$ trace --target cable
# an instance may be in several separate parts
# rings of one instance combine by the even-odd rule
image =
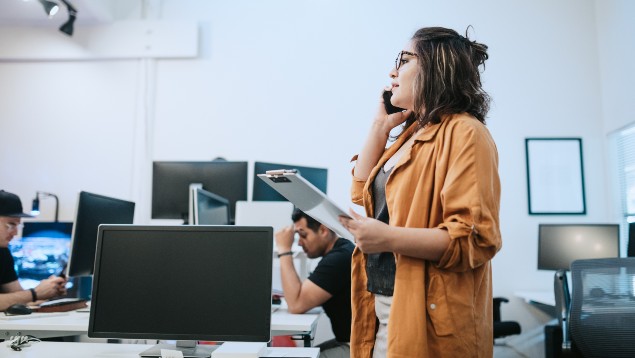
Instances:
[[[27,336],[15,336],[11,337],[12,341],[10,343],[10,348],[15,351],[21,351],[23,347],[31,346],[30,345],[30,343],[35,342],[41,342],[39,341],[41,340],[34,336],[30,335],[25,335]]]

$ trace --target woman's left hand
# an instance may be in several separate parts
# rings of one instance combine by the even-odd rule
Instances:
[[[339,219],[343,226],[354,235],[356,244],[362,252],[369,254],[385,252],[390,252],[391,250],[388,238],[390,226],[378,220],[360,215],[349,209],[349,211],[351,218],[340,216]]]

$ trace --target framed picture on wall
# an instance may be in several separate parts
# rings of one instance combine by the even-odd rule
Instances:
[[[528,207],[529,215],[586,215],[586,209],[582,149],[582,138],[525,138],[527,175]]]

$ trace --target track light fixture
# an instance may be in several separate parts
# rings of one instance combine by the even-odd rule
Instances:
[[[47,15],[47,16],[51,17],[55,15],[59,10],[59,7],[57,3],[51,1],[45,0],[39,0],[39,1],[42,5]]]
[[[72,36],[74,29],[74,23],[76,19],[77,11],[67,0],[61,0],[67,8],[69,17],[67,21],[59,28],[60,31],[67,34],[67,35]]]

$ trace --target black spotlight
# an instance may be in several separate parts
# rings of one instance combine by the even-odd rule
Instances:
[[[58,12],[59,8],[58,4],[54,2],[46,0],[39,0],[39,1],[42,5],[47,15],[47,16],[51,17],[55,15]]]
[[[61,0],[65,5],[67,8],[69,17],[67,21],[58,29],[70,36],[72,36],[74,28],[74,23],[76,19],[77,10],[66,0]]]

